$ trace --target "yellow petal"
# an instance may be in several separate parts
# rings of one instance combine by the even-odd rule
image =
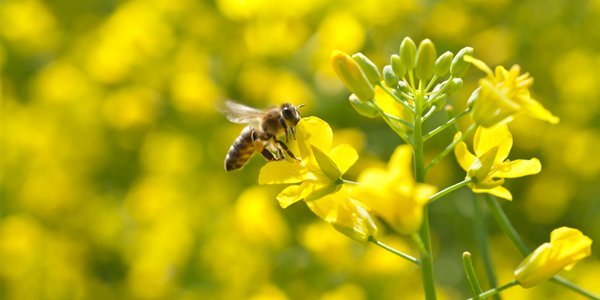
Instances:
[[[546,121],[552,124],[557,124],[560,119],[552,114],[550,111],[545,108],[537,101],[531,98],[526,98],[521,104],[528,113],[531,116],[538,119]]]
[[[387,166],[391,177],[396,178],[405,179],[412,178],[412,147],[408,145],[401,145],[396,148],[389,161]]]
[[[375,86],[375,94],[374,99],[377,105],[385,112],[391,115],[399,117],[401,114],[401,109],[400,104],[396,103],[394,99],[378,86]]]
[[[484,62],[469,55],[465,55],[463,59],[466,61],[471,63],[476,67],[485,73],[490,76],[493,76],[493,73],[490,67]]]
[[[478,158],[476,157],[468,151],[466,143],[462,142],[459,142],[455,148],[454,152],[458,163],[464,169],[462,170],[468,171]],[[460,138],[461,134],[460,132],[455,135],[454,140],[456,140]]]
[[[310,194],[313,190],[314,184],[308,181],[306,181],[299,185],[294,185],[286,187],[283,191],[279,193],[276,197],[279,203],[282,208],[286,208],[290,205],[298,201],[303,199]]]
[[[302,158],[306,158],[311,156],[312,152],[310,148],[311,144],[326,153],[328,153],[331,147],[332,139],[333,135],[332,130],[326,122],[316,117],[305,117],[297,124],[297,139],[298,145]]]
[[[479,126],[475,134],[473,143],[476,156],[480,157],[490,149],[497,146],[498,150],[495,161],[498,162],[502,162],[507,158],[512,146],[513,139],[511,134],[506,125],[502,124],[488,128],[480,127]]]
[[[298,183],[306,179],[310,179],[311,177],[307,169],[297,162],[279,161],[270,162],[262,167],[259,173],[258,183],[261,185],[268,184],[279,184]]]
[[[358,158],[358,154],[355,149],[351,146],[347,144],[342,144],[333,148],[329,153],[330,157],[338,167],[342,174],[346,172],[356,161]]]
[[[488,193],[501,198],[507,199],[512,201],[512,195],[509,190],[501,186],[497,186],[497,187],[490,189],[485,189],[471,188],[473,192],[478,193]]]
[[[494,177],[509,178],[515,178],[539,173],[541,170],[541,163],[537,158],[533,158],[529,160],[516,160],[506,163],[504,163],[500,169],[494,173]]]

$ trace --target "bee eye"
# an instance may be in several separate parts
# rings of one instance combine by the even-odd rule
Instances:
[[[293,114],[291,110],[287,107],[282,109],[282,112],[285,118],[289,119],[293,118]]]

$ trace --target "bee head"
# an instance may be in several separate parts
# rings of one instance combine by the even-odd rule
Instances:
[[[301,118],[298,109],[299,108],[305,105],[302,104],[297,106],[295,106],[289,103],[285,103],[281,105],[281,113],[284,120],[289,127],[295,127],[300,120]]]

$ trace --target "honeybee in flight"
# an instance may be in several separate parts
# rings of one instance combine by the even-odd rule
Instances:
[[[234,123],[248,124],[241,132],[229,149],[224,162],[226,171],[230,171],[242,168],[245,165],[255,152],[261,153],[263,157],[269,161],[285,160],[284,150],[290,158],[298,160],[284,142],[280,141],[277,137],[285,133],[285,139],[288,143],[290,133],[295,140],[295,127],[301,118],[297,109],[305,105],[295,106],[289,103],[285,103],[277,107],[261,110],[243,105],[232,101],[226,101],[223,108],[223,112],[228,120]]]

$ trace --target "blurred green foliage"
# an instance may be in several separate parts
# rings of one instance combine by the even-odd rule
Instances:
[[[563,225],[574,227],[600,242],[600,92],[600,2],[596,0],[554,1],[513,1],[509,0],[425,1],[228,0],[206,1],[131,0],[127,1],[5,0],[0,3],[0,67],[2,71],[0,126],[0,297],[6,299],[327,299],[422,298],[419,269],[373,246],[359,244],[338,233],[298,204],[282,211],[275,201],[276,188],[256,186],[257,171],[264,161],[255,157],[243,171],[229,174],[223,170],[224,154],[242,127],[228,122],[214,108],[228,97],[259,108],[287,101],[307,104],[304,115],[317,115],[333,125],[337,141],[351,143],[362,155],[350,177],[369,165],[382,164],[400,141],[381,121],[362,118],[347,104],[347,93],[330,68],[329,55],[334,48],[350,53],[361,51],[381,66],[405,36],[433,41],[440,52],[473,46],[476,56],[492,66],[519,64],[535,78],[534,97],[562,119],[558,126],[522,119],[510,125],[515,138],[514,157],[540,157],[544,169],[541,174],[507,183],[515,199],[502,204],[531,249],[548,239],[549,231]],[[461,266],[462,251],[471,250],[477,271],[483,273],[473,237],[472,202],[466,189],[434,204],[431,213],[438,286],[443,298],[465,298],[470,291]],[[521,256],[490,220],[492,249],[500,283],[508,281]],[[600,263],[596,243],[592,255],[564,276],[599,294]],[[531,289],[513,288],[505,293],[509,299],[575,299],[577,295],[549,282]],[[431,172],[428,181],[442,188],[459,180],[464,174],[451,156]],[[464,90],[448,102],[461,110],[481,74],[470,70]],[[389,235],[381,239],[408,253],[417,253],[410,240]],[[450,133],[427,144],[430,158],[452,138]]]

